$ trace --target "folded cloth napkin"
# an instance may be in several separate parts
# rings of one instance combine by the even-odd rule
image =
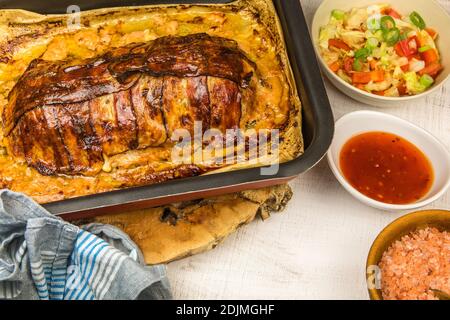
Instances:
[[[6,190],[0,190],[0,299],[48,299],[53,300],[124,299],[170,299],[171,295],[165,269],[162,265],[149,267],[144,265],[144,259],[140,250],[128,236],[118,229],[109,225],[91,224],[80,228],[52,215],[42,207],[26,196]]]

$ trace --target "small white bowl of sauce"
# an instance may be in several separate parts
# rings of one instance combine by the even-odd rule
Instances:
[[[407,121],[388,114],[371,111],[358,111],[346,115],[336,122],[336,130],[334,139],[327,156],[330,167],[336,178],[347,191],[360,201],[370,206],[384,210],[407,210],[419,208],[428,205],[442,196],[450,186],[450,154],[446,148],[439,140],[423,129]]]

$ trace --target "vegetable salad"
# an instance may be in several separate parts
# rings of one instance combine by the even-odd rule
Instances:
[[[374,5],[366,8],[355,8],[347,12],[339,10],[333,10],[328,24],[322,27],[319,36],[319,45],[321,54],[330,69],[345,81],[362,90],[378,95],[395,97],[420,94],[432,86],[441,70],[440,55],[435,41],[439,35],[433,28],[428,28],[426,23],[419,13],[414,11],[407,16],[402,15],[389,5]]]

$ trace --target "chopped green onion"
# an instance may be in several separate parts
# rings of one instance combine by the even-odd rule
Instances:
[[[391,29],[387,31],[383,32],[384,41],[390,46],[393,46],[399,41],[400,37],[400,31],[399,29],[394,27],[394,28]]]
[[[384,40],[383,35],[383,31],[381,30],[377,30],[374,35],[377,39],[377,40],[381,42],[382,41]]]
[[[360,59],[358,58],[354,60],[353,66],[353,70],[358,71],[358,72],[362,70],[362,64]]]
[[[406,33],[401,33],[400,36],[399,40],[401,41],[404,40],[408,39],[408,37]]]
[[[372,18],[367,21],[367,25],[368,29],[373,31],[376,30],[380,29],[380,23],[379,19],[375,18]]]
[[[434,82],[434,80],[430,75],[426,74],[424,74],[420,79],[419,81],[421,85],[425,86],[427,88],[431,87],[431,86]]]
[[[345,12],[344,11],[335,9],[335,10],[332,11],[332,17],[333,17],[337,20],[344,20],[345,16]]]
[[[358,50],[355,52],[355,59],[362,59],[366,60],[367,58],[370,54],[370,50],[367,48],[363,48]]]
[[[427,51],[431,49],[432,49],[432,47],[428,45],[421,47],[417,50],[421,53],[422,53]]]
[[[380,59],[387,54],[386,47],[387,49],[387,44],[384,42],[382,42],[380,46],[380,47],[374,49],[372,53],[372,56],[377,59]]]
[[[372,50],[377,47],[378,47],[379,43],[379,42],[377,38],[372,37],[368,39],[366,43],[365,47],[371,50]]]
[[[394,20],[391,16],[383,16],[380,21],[380,25],[381,29],[385,32],[392,29],[396,27],[396,24]]]
[[[409,17],[412,23],[420,29],[422,30],[426,28],[426,24],[422,17],[421,18],[420,14],[415,11],[411,13]]]

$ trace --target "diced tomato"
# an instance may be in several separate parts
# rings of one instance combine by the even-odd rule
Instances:
[[[389,8],[385,10],[385,14],[390,16],[396,19],[401,19],[402,17],[397,11],[391,8]]]
[[[332,71],[336,73],[340,68],[340,63],[339,61],[335,61],[335,62],[330,64],[329,67]]]
[[[405,56],[405,53],[404,53],[401,43],[404,41],[401,41],[397,43],[394,48],[398,56],[403,57]]]
[[[356,87],[361,90],[365,91],[365,85],[363,84],[357,84]]]
[[[425,61],[426,65],[427,66],[428,66],[438,61],[439,59],[436,49],[433,49],[433,48],[426,51],[421,54],[423,60]]]
[[[414,53],[410,52],[409,44],[407,39],[406,39],[401,41],[397,44],[399,44],[404,56],[408,57]]]
[[[425,29],[426,31],[433,39],[434,40],[436,39],[438,35],[437,31],[431,28],[427,28]]]
[[[415,54],[410,56],[408,56],[408,60],[411,61],[412,59],[421,60],[422,60],[422,56],[418,53]]]
[[[329,45],[329,47],[334,47],[340,49],[347,50],[345,51],[350,51],[351,49],[344,41],[337,39],[329,39],[328,43]]]
[[[384,72],[381,70],[375,70],[377,71],[365,72],[354,72],[352,75],[352,82],[355,84],[366,84],[372,81],[375,82],[380,82],[384,80]]]
[[[420,71],[419,70],[419,75],[423,76],[421,75],[427,74],[433,77],[436,77],[443,68],[443,67],[439,62],[435,62],[426,67]]]
[[[408,72],[409,70],[409,64],[406,64],[400,67],[401,68],[403,72]]]
[[[371,76],[370,72],[354,72],[352,75],[352,82],[355,84],[366,84],[370,82],[371,80]]]
[[[409,57],[417,53],[418,51],[417,37],[411,37],[411,38],[400,41],[394,47],[397,54],[402,57]]]
[[[402,81],[397,87],[400,96],[405,96],[407,93],[407,89],[406,85],[404,81]]]
[[[385,95],[385,91],[373,91],[372,93],[376,95],[383,96]]]
[[[346,57],[344,60],[344,68],[345,72],[350,73],[353,69],[354,58]]]
[[[379,82],[384,81],[384,71],[382,70],[375,70],[377,71],[372,71],[370,72],[371,76],[371,80],[375,82]]]

